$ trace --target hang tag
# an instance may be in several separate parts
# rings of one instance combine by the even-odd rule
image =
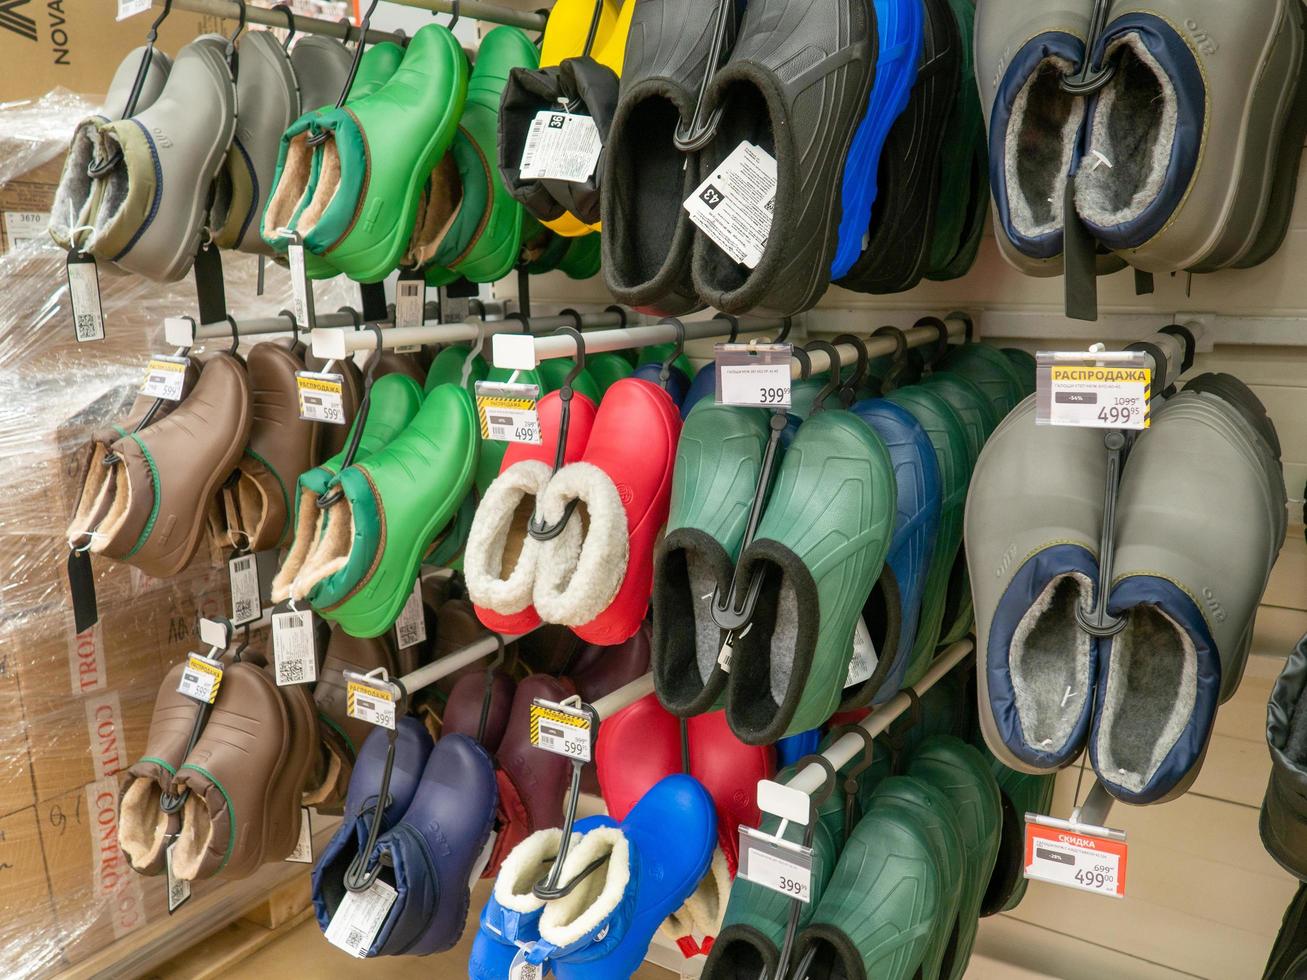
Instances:
[[[1144,430],[1150,427],[1151,369],[1147,366],[1146,355],[1140,351],[1104,352],[1038,352],[1037,360],[1036,423],[1044,425],[1126,430]]]
[[[874,674],[878,664],[878,656],[864,621],[859,616],[853,638],[853,653],[850,661],[845,683],[845,687],[865,682]]]
[[[517,952],[510,966],[508,974],[508,980],[543,980],[544,974],[544,965],[532,963],[527,960],[528,947],[520,947]]]
[[[178,692],[199,702],[211,704],[215,703],[223,675],[223,668],[220,662],[204,655],[190,652],[178,688]]]
[[[75,339],[79,343],[105,340],[105,330],[96,262],[94,257],[78,252],[70,252],[67,258],[66,269],[75,330]]]
[[[415,581],[413,589],[405,603],[395,623],[397,647],[402,650],[421,644],[427,639],[425,619],[425,607],[422,600],[420,578]]]
[[[497,382],[477,381],[475,385],[476,401],[483,439],[538,445],[542,442],[538,412],[539,385],[530,384],[510,384]]]
[[[167,898],[167,910],[169,915],[173,914],[179,908],[191,897],[191,881],[177,878],[174,873],[173,852],[179,841],[174,840],[167,848],[165,853],[166,863]]]
[[[740,837],[738,874],[750,882],[807,904],[811,901],[812,849],[776,838],[746,826],[740,826]]]
[[[189,363],[189,358],[170,355],[154,355],[149,360],[144,381],[141,387],[141,393],[148,397],[178,402],[182,397],[186,373]]]
[[[299,415],[301,419],[339,425],[346,424],[343,406],[343,376],[339,374],[301,371],[295,373],[299,404]]]
[[[395,305],[395,327],[417,327],[424,323],[425,294],[426,286],[425,279],[421,277],[408,278],[402,274],[396,282]]]
[[[759,264],[769,239],[773,217],[777,182],[777,161],[760,147],[746,141],[741,143],[683,204],[693,223],[736,262],[753,269]]]
[[[228,565],[232,608],[231,622],[234,627],[258,620],[262,614],[259,581],[255,555],[249,554],[232,558]]]
[[[397,897],[396,890],[378,877],[366,890],[359,892],[346,891],[324,934],[328,942],[357,958],[365,958],[390,909]]]
[[[791,407],[791,374],[792,344],[715,344],[714,355],[716,378],[716,399],[719,404],[764,408]]]
[[[89,551],[71,550],[69,556],[67,568],[74,615],[75,632],[79,634],[94,626],[98,621],[98,608],[96,596],[94,575]]]
[[[289,863],[299,863],[312,864],[314,860],[310,809],[306,806],[301,806],[300,834],[295,847],[284,860]]]
[[[733,657],[734,647],[734,633],[728,633],[728,640],[722,644],[717,662],[722,671],[729,674]]]
[[[590,715],[586,712],[539,698],[533,700],[529,715],[531,744],[537,748],[583,762],[590,762],[593,756],[594,727]]]
[[[149,10],[151,6],[151,0],[117,0],[117,13],[116,20],[121,21]]]
[[[273,613],[271,619],[272,637],[276,682],[280,687],[313,682],[317,679],[317,664],[312,613],[308,610],[288,610]]]
[[[396,728],[395,705],[393,692],[381,682],[368,676],[346,671],[344,675],[347,682],[347,715],[352,718],[392,730]]]
[[[289,244],[287,253],[289,262],[292,293],[292,304],[291,311],[298,325],[302,328],[312,329],[314,322],[314,312],[312,286],[308,279],[305,266],[304,247],[296,238]]]
[[[1092,893],[1119,898],[1125,898],[1127,855],[1126,833],[1108,828],[1079,826],[1053,818],[1027,812],[1025,819],[1025,877]]]
[[[521,177],[528,180],[551,179],[581,183],[588,181],[594,174],[602,149],[602,138],[592,117],[555,110],[542,110],[536,114],[528,130],[520,166]]]

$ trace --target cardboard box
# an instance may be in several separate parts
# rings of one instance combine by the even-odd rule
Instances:
[[[8,252],[14,244],[35,241],[44,243],[47,239],[48,218],[62,171],[65,153],[61,152],[56,157],[33,168],[0,186],[0,255]]]
[[[0,924],[0,962],[13,963],[21,959],[25,968],[37,968],[45,972],[58,965],[60,950],[54,931],[54,912],[51,893],[47,882],[36,808],[27,808],[0,819]]]

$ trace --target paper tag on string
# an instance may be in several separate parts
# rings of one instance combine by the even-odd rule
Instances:
[[[121,21],[149,10],[152,4],[152,0],[117,0],[117,13],[116,20]]]
[[[476,401],[483,439],[538,445],[542,442],[538,412],[539,385],[530,384],[511,384],[495,382],[477,381],[475,385]]]
[[[683,204],[693,223],[736,262],[753,269],[759,264],[769,239],[773,219],[777,181],[776,159],[759,147],[747,141],[741,143],[712,173]]]
[[[145,378],[141,387],[141,392],[144,396],[171,401],[178,401],[182,398],[186,374],[189,364],[189,358],[170,355],[153,355],[148,362]]]
[[[259,581],[255,556],[250,554],[232,558],[228,565],[232,607],[232,626],[238,626],[258,620],[262,614]]]
[[[369,950],[397,897],[397,890],[377,877],[368,888],[360,892],[345,891],[339,905],[324,934],[328,942],[357,958],[366,958]]]
[[[863,618],[859,617],[857,622],[853,639],[853,652],[849,665],[845,683],[845,687],[865,682],[873,675],[878,665],[878,656]]]
[[[300,833],[295,847],[284,860],[289,863],[301,863],[310,864],[314,863],[311,820],[311,812],[308,806],[301,806],[301,812]]]
[[[179,842],[175,839],[167,848],[165,854],[166,863],[167,905],[168,914],[171,915],[191,897],[191,881],[175,877],[173,852]]]
[[[402,650],[421,644],[427,640],[425,608],[421,592],[420,577],[414,584],[413,588],[395,623],[397,647]]]
[[[66,266],[75,331],[75,339],[79,343],[105,340],[105,330],[96,263],[93,257],[76,253],[69,253]]]
[[[287,610],[272,614],[271,621],[276,684],[286,686],[315,682],[317,666],[312,612],[305,610]]]
[[[299,404],[299,415],[301,419],[340,425],[345,424],[343,401],[343,375],[302,371],[296,373],[296,380]]]
[[[307,328],[311,330],[314,317],[312,288],[307,276],[303,244],[292,241],[288,246],[287,252],[292,292],[292,304],[291,311],[301,329]]]
[[[528,130],[520,166],[521,177],[528,180],[551,179],[582,183],[588,181],[594,174],[602,149],[602,139],[592,117],[554,110],[542,110],[536,114]]]

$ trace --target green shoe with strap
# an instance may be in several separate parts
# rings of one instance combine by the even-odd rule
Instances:
[[[982,389],[993,406],[997,421],[1001,422],[1025,397],[1023,379],[1010,359],[998,348],[979,343],[969,343],[950,348],[949,352],[937,366],[937,373],[956,373],[966,378]]]

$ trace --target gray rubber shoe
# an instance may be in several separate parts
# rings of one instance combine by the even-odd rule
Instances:
[[[188,273],[205,231],[206,206],[210,189],[230,145],[235,131],[235,87],[226,56],[227,38],[206,34],[181,49],[159,99],[129,119],[107,123],[97,131],[106,159],[116,158],[116,163],[100,181],[98,204],[88,215],[94,228],[86,247],[98,258],[110,259],[123,269],[157,281],[176,281]]]
[[[1152,428],[1139,439],[1124,469],[1118,503],[1117,550],[1109,611],[1128,620],[1124,631],[1101,643],[1094,723],[1089,742],[1092,763],[1106,790],[1134,805],[1161,802],[1183,794],[1200,770],[1218,705],[1235,692],[1246,661],[1254,617],[1283,539],[1287,500],[1282,477],[1266,446],[1237,409],[1211,393],[1181,393],[1154,412]]]
[[[290,58],[299,89],[301,113],[335,106],[346,82],[352,62],[352,52],[338,40],[316,35],[302,35],[292,48]]]
[[[259,224],[272,184],[282,133],[299,115],[299,91],[289,58],[277,38],[267,30],[242,34],[238,44],[237,103],[239,110],[234,138],[217,180],[210,218],[214,242],[220,247],[270,256],[276,253],[259,234]]]
[[[1076,179],[1076,208],[1092,235],[1137,268],[1155,273],[1191,269],[1210,271],[1235,264],[1256,245],[1281,157],[1281,141],[1297,95],[1304,57],[1303,10],[1294,0],[1246,0],[1235,18],[1222,0],[1115,0],[1109,24],[1094,53],[1095,63],[1115,63],[1115,76],[1087,107],[1085,150]]]
[[[1099,644],[1076,625],[1076,606],[1091,607],[1095,596],[1107,456],[1101,433],[1091,429],[1036,426],[1034,396],[1023,401],[998,427],[980,455],[968,496],[964,535],[976,615],[978,701],[981,727],[990,750],[1010,769],[1038,774],[1070,765],[1082,749],[1088,733]]]
[[[149,48],[142,46],[130,52],[116,70],[100,112],[81,121],[74,130],[51,211],[49,227],[51,238],[62,248],[80,247],[89,233],[88,217],[93,189],[97,185],[87,171],[101,160],[96,133],[103,124],[122,118],[142,60]],[[172,59],[161,50],[154,49],[135,111],[145,110],[157,100],[172,68]]]

